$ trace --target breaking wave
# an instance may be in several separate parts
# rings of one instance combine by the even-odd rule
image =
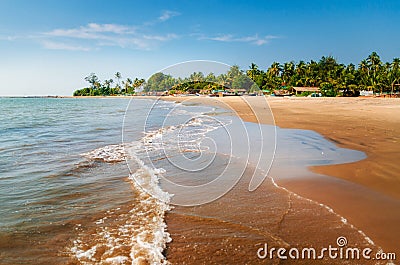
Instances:
[[[198,153],[209,150],[200,144],[208,132],[212,131],[224,125],[205,115],[199,115],[182,124],[164,127],[147,132],[139,141],[105,146],[82,154],[87,160],[109,163],[115,163],[126,161],[131,172],[128,179],[133,191],[134,202],[130,209],[117,208],[106,212],[105,216],[94,221],[92,231],[87,231],[79,225],[75,226],[79,233],[79,237],[73,241],[73,245],[70,250],[78,261],[83,264],[168,264],[163,254],[166,244],[172,240],[168,232],[164,218],[167,211],[171,210],[170,201],[173,195],[162,190],[159,182],[166,172],[163,168],[156,168],[151,162],[162,157],[167,158],[169,154]]]

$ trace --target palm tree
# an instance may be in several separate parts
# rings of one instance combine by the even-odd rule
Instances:
[[[306,70],[306,66],[307,67],[304,61],[300,61],[297,65],[295,70],[297,75],[298,75],[298,79],[302,79],[302,78],[305,74]]]
[[[400,58],[394,58],[392,64],[391,64],[393,69],[396,69],[397,72],[400,68]]]
[[[107,78],[104,82],[103,89],[103,94],[105,95],[109,95],[111,91],[110,87],[113,81],[112,79],[107,80]]]
[[[204,74],[201,72],[193,72],[190,76],[190,78],[189,76],[190,81],[197,83],[199,82],[203,82],[204,80]]]
[[[272,64],[268,70],[268,72],[271,76],[276,77],[280,76],[280,74],[282,70],[282,66],[277,62],[276,62],[272,63]]]
[[[116,72],[115,75],[115,79],[116,77],[118,84],[119,89],[120,87],[120,80],[122,77],[121,73],[120,72]]]
[[[250,79],[251,78],[254,82],[256,81],[256,77],[260,74],[260,70],[259,70],[257,65],[253,63],[252,62],[249,68],[251,68],[246,72]]]
[[[309,86],[315,86],[319,78],[318,73],[319,73],[318,68],[319,67],[318,63],[314,61],[310,61],[306,66],[303,78],[304,82],[304,85]]]
[[[227,87],[228,82],[228,78],[226,74],[222,74],[217,77],[217,82],[221,87],[221,89],[225,90],[226,85]]]
[[[133,84],[131,79],[129,78],[128,77],[124,83],[124,84],[125,93],[129,93],[128,94],[132,91],[130,91],[132,87],[132,83]]]
[[[227,84],[231,89],[233,81],[233,80],[237,77],[243,74],[238,65],[232,65],[226,75],[227,77]]]
[[[324,82],[334,83],[333,80],[337,78],[340,73],[343,69],[339,68],[338,66],[339,66],[335,58],[331,56],[326,57],[322,55],[322,57],[318,64],[318,74],[321,80]]]
[[[85,76],[85,81],[89,82],[91,85],[92,89],[96,88],[95,87],[95,85],[98,81],[99,83],[99,80],[95,73],[90,73],[86,78]]]
[[[393,95],[394,91],[394,87],[397,81],[398,83],[400,79],[400,58],[394,58],[391,64],[391,69],[390,73],[392,78],[390,79],[392,80],[391,85],[391,95]]]
[[[282,67],[279,62],[275,62],[268,68],[266,78],[267,87],[271,89],[281,88],[282,83],[281,76]]]
[[[382,63],[379,56],[376,52],[372,52],[371,55],[368,56],[367,60],[368,66],[370,70],[372,73],[371,80],[371,84],[373,87],[374,90],[377,86],[377,76],[380,69]]]
[[[294,62],[287,62],[289,63],[285,63],[283,67],[282,77],[283,81],[285,84],[286,85],[288,84],[292,77],[295,73],[295,69]]]
[[[210,72],[205,78],[205,81],[211,83],[215,83],[216,81],[216,75],[215,77],[214,73]]]
[[[369,70],[367,59],[366,61],[365,59],[361,61],[358,68],[361,80],[365,87],[368,87],[369,85],[369,80],[370,68]]]

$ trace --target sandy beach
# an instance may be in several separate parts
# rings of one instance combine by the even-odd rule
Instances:
[[[400,99],[364,98],[277,98],[269,97],[267,101],[272,111],[273,116],[276,125],[283,128],[292,128],[310,130],[314,130],[341,147],[363,151],[367,154],[368,158],[359,162],[340,165],[312,167],[312,170],[319,173],[344,179],[360,184],[398,199],[400,199],[400,178],[398,174],[400,166],[397,162],[400,158]],[[217,98],[191,97],[190,101],[201,102],[199,103],[225,107],[227,103],[244,121],[257,122],[254,112],[258,115],[263,112],[262,107],[264,107],[263,99],[256,97],[229,97]],[[269,123],[272,119],[266,110],[259,118],[261,123]],[[188,97],[163,97],[162,99],[180,102],[187,101]],[[249,102],[253,110],[248,107]]]
[[[282,178],[278,176],[272,176],[277,184],[305,198],[328,206],[336,213],[347,220],[354,228],[345,227],[333,216],[306,201],[293,198],[280,190],[273,189],[272,185],[267,181],[254,192],[247,192],[248,173],[231,192],[214,202],[197,207],[176,207],[165,216],[169,231],[173,240],[165,251],[167,259],[173,264],[205,264],[212,263],[277,264],[279,260],[271,260],[270,263],[258,259],[254,252],[262,242],[267,241],[278,247],[288,243],[300,246],[304,243],[301,239],[306,238],[313,244],[323,246],[332,242],[337,236],[344,235],[354,242],[363,242],[361,235],[353,232],[360,230],[373,240],[376,246],[387,252],[400,253],[398,241],[400,230],[398,226],[400,219],[400,166],[398,162],[400,155],[400,114],[399,99],[367,98],[336,98],[228,97],[218,98],[186,96],[178,97],[167,96],[159,99],[197,105],[209,105],[229,109],[234,112],[244,121],[276,125],[281,128],[289,128],[315,131],[338,146],[364,152],[367,158],[356,162],[343,164],[311,167],[309,176],[298,178]],[[324,264],[331,264],[332,260],[328,260]],[[155,99],[157,97],[136,97]],[[270,209],[277,209],[271,214]],[[304,264],[310,264],[308,259]],[[338,261],[334,264],[342,264]]]
[[[400,220],[399,204],[400,194],[400,165],[398,161],[400,157],[400,108],[398,99],[358,98],[268,98],[267,100],[273,114],[273,119],[265,108],[264,97],[226,97],[222,98],[186,97],[165,97],[161,99],[181,102],[186,101],[222,107],[231,107],[244,121],[257,122],[256,114],[260,123],[270,123],[274,119],[277,126],[284,128],[292,128],[310,130],[314,130],[340,147],[358,150],[366,153],[367,158],[357,162],[337,165],[321,166],[309,168],[314,172],[322,175],[318,178],[290,179],[277,180],[278,184],[302,196],[325,204],[332,208],[356,227],[364,232],[386,251],[399,252],[398,241],[400,230],[397,225]],[[177,224],[182,221],[182,216],[172,212],[166,219],[173,238]],[[176,239],[168,248],[168,258],[172,261],[176,259],[174,248],[183,243]],[[191,226],[198,227],[199,220],[192,220]],[[180,235],[185,237],[180,229]]]

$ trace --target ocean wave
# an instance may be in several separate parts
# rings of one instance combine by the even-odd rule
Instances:
[[[167,226],[164,221],[165,213],[171,209],[169,202],[172,195],[161,190],[158,183],[160,176],[165,172],[161,169],[154,169],[147,166],[139,159],[135,157],[139,166],[137,170],[129,176],[132,186],[134,201],[129,211],[123,211],[119,208],[107,212],[104,217],[94,221],[95,231],[89,232],[83,230],[78,239],[74,240],[73,245],[70,250],[76,259],[83,264],[168,264],[163,254],[166,244],[172,240],[167,230]],[[90,158],[96,158],[100,157],[106,162],[114,162],[125,157],[124,145],[114,145],[112,146],[103,147],[104,150],[95,150],[89,153]],[[76,229],[81,229],[79,224]]]
[[[187,152],[202,152],[208,150],[206,146],[200,144],[205,137],[207,133],[223,126],[227,125],[227,121],[223,123],[209,116],[196,113],[196,117],[191,118],[182,124],[167,126],[146,132],[140,140],[132,142],[105,146],[82,154],[87,160],[109,163],[114,163],[126,161],[131,172],[129,178],[134,196],[134,205],[127,211],[112,210],[106,213],[104,217],[94,221],[95,232],[82,231],[79,238],[75,240],[70,250],[75,258],[83,264],[168,264],[163,254],[166,244],[172,240],[167,230],[167,226],[164,220],[165,213],[171,209],[170,201],[173,195],[161,189],[159,182],[164,176],[166,172],[163,168],[156,168],[152,162],[161,157],[167,158],[168,154],[172,153],[181,155]]]
[[[206,138],[206,134],[217,129],[228,125],[230,121],[229,120],[221,121],[206,115],[199,115],[201,116],[194,117],[179,125],[168,126],[155,130],[147,132],[142,139],[143,148],[140,150],[146,150],[147,154],[151,156],[151,152],[158,151],[165,151],[178,153],[191,152],[200,152],[209,150],[207,146],[201,146],[202,141]]]
[[[125,160],[125,148],[123,144],[120,144],[116,145],[110,145],[99,148],[96,149],[86,153],[80,154],[90,160],[97,160],[105,162],[113,163],[114,162],[120,162]]]

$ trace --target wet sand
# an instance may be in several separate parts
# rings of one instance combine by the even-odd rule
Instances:
[[[318,251],[323,247],[336,246],[336,239],[344,234],[349,242],[349,247],[371,247],[374,251],[378,251],[376,247],[370,245],[360,233],[350,225],[343,223],[340,217],[314,202],[307,200],[274,185],[270,179],[266,179],[256,191],[249,192],[247,188],[249,179],[252,174],[252,169],[248,168],[239,183],[228,193],[214,202],[194,207],[177,207],[167,215],[166,221],[173,240],[166,249],[167,260],[173,264],[317,264],[353,264],[337,260],[332,260],[325,256],[325,259],[315,260],[279,260],[276,255],[272,258],[259,259],[257,255],[258,249],[268,244],[268,249],[275,248],[297,248],[312,247]],[[363,265],[376,263],[363,261]]]
[[[341,147],[362,151],[366,153],[368,158],[358,162],[340,165],[324,166],[313,167],[312,170],[319,173],[344,179],[357,183],[395,198],[400,199],[400,166],[398,162],[400,158],[400,99],[366,98],[275,98],[269,97],[267,100],[272,112],[276,125],[283,128],[292,128],[310,130],[314,130]],[[265,106],[261,97],[231,97],[215,98],[193,97],[163,97],[162,99],[180,102],[188,100],[205,104],[225,107],[227,103],[244,121],[255,122],[271,123],[270,113],[261,109]],[[257,112],[258,118],[254,116],[253,112]]]
[[[264,97],[229,97],[219,98],[197,97],[163,97],[160,99],[191,104],[203,104],[233,109],[244,121],[274,124],[283,128],[292,128],[316,131],[339,146],[365,152],[367,156],[365,160],[347,164],[311,167],[310,175],[300,178],[283,178],[272,176],[279,185],[304,197],[331,207],[338,214],[346,218],[350,224],[361,230],[386,252],[396,252],[399,256],[400,220],[400,166],[398,162],[400,155],[400,108],[400,99],[362,98],[266,98],[273,114],[266,107]],[[165,251],[168,260],[174,264],[223,264],[230,263],[253,264],[259,262],[266,264],[277,264],[278,260],[259,260],[255,255],[258,246],[264,242],[271,242],[277,246],[282,246],[280,241],[274,241],[276,236],[292,246],[303,246],[309,244],[319,247],[334,243],[335,236],[342,235],[347,236],[350,242],[361,242],[352,229],[332,231],[326,228],[338,221],[331,215],[326,215],[320,208],[314,209],[312,205],[300,200],[294,208],[283,195],[275,198],[276,205],[264,196],[263,192],[271,188],[266,182],[256,192],[250,193],[239,185],[230,193],[221,200],[200,207],[188,208],[178,207],[167,214],[166,221],[173,240]],[[303,210],[303,214],[291,219],[282,226],[282,222],[268,222],[278,216],[287,216],[292,209]],[[275,207],[281,207],[278,213],[271,214],[268,210]],[[327,264],[354,264],[337,261],[333,263],[331,259]],[[252,220],[260,220],[255,225],[248,222]],[[235,214],[243,210],[245,215]],[[290,261],[282,262],[280,264],[290,264]],[[273,229],[279,223],[281,228]],[[137,97],[154,99],[157,97]]]
[[[400,158],[400,99],[359,98],[267,98],[268,102],[271,108],[276,125],[285,128],[292,128],[314,130],[341,147],[364,151],[368,157],[364,160],[347,164],[312,167],[312,171],[322,175],[318,177],[310,172],[310,177],[301,179],[276,179],[277,183],[302,196],[328,205],[352,224],[366,233],[378,245],[388,252],[399,252],[400,229],[397,225],[400,221],[400,174],[400,166],[398,162]],[[263,97],[234,97],[214,98],[194,97],[189,100],[197,103],[225,107],[227,103],[243,120],[252,122],[271,123],[271,117],[263,102]],[[180,239],[191,235],[191,230],[202,226],[196,221],[185,220],[186,225],[182,225],[182,215],[178,215],[176,211],[172,211],[167,218],[169,229],[174,240],[169,246],[167,258],[173,261],[182,254],[174,255],[177,245],[182,244]],[[187,101],[190,97],[162,97],[166,100],[181,101]],[[185,240],[189,248],[194,246],[189,240]],[[244,254],[241,260],[244,264],[248,257]],[[247,218],[259,218],[255,213]],[[189,258],[185,262],[192,263]],[[257,119],[253,113],[257,113]]]

